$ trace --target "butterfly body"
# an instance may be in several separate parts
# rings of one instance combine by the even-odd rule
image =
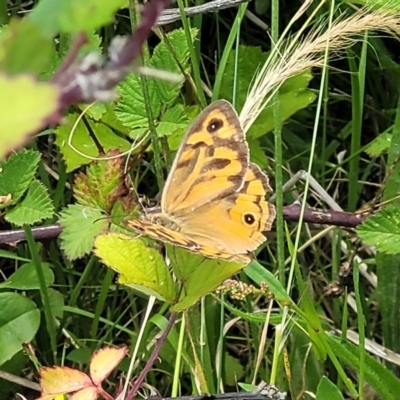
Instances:
[[[175,158],[161,198],[161,211],[149,212],[144,218],[127,222],[130,227],[154,239],[168,242],[209,257],[215,257],[245,263],[250,262],[250,253],[267,239],[261,232],[270,230],[275,216],[275,208],[265,200],[265,193],[271,191],[267,178],[256,165],[250,162],[248,146],[236,112],[227,101],[219,100],[207,107],[192,124],[185,136]]]

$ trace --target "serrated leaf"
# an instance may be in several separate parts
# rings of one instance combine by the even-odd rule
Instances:
[[[188,73],[190,69],[189,62],[189,50],[184,29],[174,29],[172,32],[167,34],[168,45],[165,40],[165,39],[155,47],[151,60],[151,64],[154,68],[182,74],[182,71]],[[163,80],[156,80],[155,83],[157,88],[157,92],[162,103],[167,106],[172,104],[178,96],[185,79],[183,75],[181,83],[174,83]],[[192,42],[194,42],[198,33],[198,29],[191,29]]]
[[[173,246],[167,244],[166,246],[169,257],[171,261],[171,266],[177,278],[183,282],[184,288],[181,293],[178,303],[173,306],[170,310],[177,311],[181,311],[186,309],[196,303],[199,299],[212,291],[217,287],[222,284],[222,282],[241,270],[244,266],[240,263],[233,262],[217,259],[208,259],[201,255],[195,254],[181,248]]]
[[[378,157],[388,152],[388,150],[391,144],[392,137],[392,133],[390,132],[384,132],[371,141],[365,149],[366,153],[372,158],[374,157]]]
[[[157,133],[159,137],[165,136],[169,136],[173,134],[178,130],[183,133],[187,128],[189,124],[189,121],[187,117],[181,104],[178,104],[166,110],[166,112],[163,115],[160,122],[157,126]]]
[[[175,298],[175,290],[173,282],[163,259],[159,253],[154,249],[145,245],[141,239],[134,239],[128,236],[114,233],[106,234],[96,238],[95,245],[95,254],[107,265],[120,274],[119,283],[129,286],[148,295],[151,294],[164,301],[172,302]]]
[[[91,118],[96,121],[100,121],[106,112],[107,112],[106,105],[102,103],[95,103],[95,104],[87,109],[87,115]]]
[[[45,396],[64,394],[74,392],[78,390],[94,386],[89,376],[77,370],[66,367],[59,367],[57,366],[52,368],[41,368],[40,373],[40,384],[42,391],[42,397]]]
[[[120,121],[127,127],[132,130],[148,127],[148,114],[145,105],[141,77],[132,72],[119,86],[120,99],[115,109],[115,112]],[[175,57],[171,53],[170,47],[163,41],[155,47],[153,54],[150,60],[150,65],[155,68],[165,70],[171,72],[182,73],[177,63],[179,62],[184,71],[189,72],[189,51],[186,40],[184,30],[179,29],[172,32],[167,35],[168,40],[175,53]],[[184,81],[184,76],[181,83],[174,83],[158,79],[146,78],[146,86],[149,93],[153,118],[157,119],[160,115],[162,107],[170,105],[177,97]],[[191,30],[193,38],[197,35],[197,30],[193,29]]]
[[[31,225],[53,216],[54,211],[54,207],[48,194],[46,187],[41,183],[35,180],[31,182],[31,183],[25,196],[18,205],[6,213],[6,220],[18,226],[21,226],[25,224]]]
[[[375,215],[370,217],[361,225],[357,229],[357,233],[365,243],[372,246],[376,246],[377,250],[381,251],[388,254],[400,254],[400,210],[394,206],[389,206],[382,209]]]
[[[116,104],[114,103],[106,103],[108,104],[104,104],[104,105],[106,109],[106,113],[102,115],[101,119],[102,123],[108,126],[115,131],[124,133],[128,134],[129,133],[125,132],[125,127],[117,117],[115,111]]]
[[[119,153],[115,152],[111,152],[106,155],[111,159],[98,161],[91,164],[86,170],[86,174],[82,173],[76,175],[74,187],[74,194],[76,198],[82,205],[93,206],[105,211],[110,212],[116,200],[128,192],[124,180],[125,176],[124,171],[124,161],[123,157],[117,157]]]
[[[10,74],[25,73],[29,72],[38,74],[44,72],[49,66],[49,60],[51,60],[51,54],[53,50],[53,38],[44,36],[40,26],[33,23],[27,18],[15,19],[5,28],[0,37],[0,45],[3,53],[0,59],[0,69]]]
[[[62,1],[42,0],[38,4],[29,15],[29,18],[38,25],[40,25],[42,29],[46,34],[50,35],[57,32],[74,33],[81,31],[92,31],[112,22],[115,12],[126,5],[126,0],[116,0],[112,1],[104,0],[88,0],[83,2],[79,0]]]
[[[1,311],[0,322],[0,365],[3,364],[17,353],[22,350],[22,345],[25,341],[30,342],[35,336],[38,330],[40,323],[40,313],[35,303],[26,297],[15,293],[5,292],[7,293],[0,293],[0,307]]]
[[[40,160],[40,156],[39,152],[32,150],[25,150],[12,154],[6,161],[0,161],[0,196],[6,196],[11,195],[10,204],[17,202],[28,188],[36,172],[37,167]],[[8,204],[0,204],[1,209],[3,206]]]
[[[46,124],[46,120],[58,110],[59,104],[58,105],[59,92],[57,87],[48,83],[38,82],[31,76],[27,75],[21,75],[10,77],[0,73],[0,117],[2,128],[2,133],[0,136],[0,159],[3,159],[5,155],[27,140],[31,134],[36,132]]]
[[[78,114],[72,114],[66,117],[66,121],[63,125],[58,127],[55,132],[56,136],[56,143],[59,147],[67,166],[67,172],[72,171],[81,166],[88,164],[93,161],[93,158],[99,157],[99,150],[96,144],[90,136],[86,125],[81,120],[74,128],[74,125],[78,117]],[[101,123],[87,120],[91,130],[95,133],[97,140],[100,144],[105,152],[112,150],[118,150],[122,152],[128,151],[131,146],[129,142],[115,134],[112,129]]]
[[[109,376],[122,360],[128,352],[128,348],[125,346],[119,348],[109,347],[109,346],[100,349],[94,353],[91,359],[90,364],[90,376],[95,385],[98,386]]]
[[[100,210],[80,205],[71,205],[61,212],[61,216],[59,222],[64,228],[60,235],[61,243],[61,247],[70,259],[75,259],[87,254],[92,250],[95,236],[106,230],[108,223],[104,216]]]
[[[126,78],[118,87],[118,90],[120,98],[115,108],[115,114],[124,126],[132,130],[140,128],[148,127],[148,118],[142,86],[141,79],[136,73],[131,73]],[[147,89],[149,93],[150,104],[153,118],[157,119],[161,112],[162,104],[158,95],[155,80],[149,77],[146,81]]]
[[[110,231],[115,231],[124,233],[131,234],[132,232],[123,222],[130,219],[137,219],[140,214],[140,207],[139,209],[137,198],[130,193],[128,195],[120,198],[115,202],[111,211],[110,216],[112,224],[111,223]]]
[[[0,288],[4,289],[4,288],[20,290],[32,290],[41,288],[34,263],[31,262],[24,264],[20,267],[5,281],[0,284]],[[54,283],[54,274],[50,267],[49,263],[42,262],[41,267],[46,287],[48,287]]]

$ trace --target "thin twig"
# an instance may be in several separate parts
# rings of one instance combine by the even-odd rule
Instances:
[[[225,9],[240,5],[242,3],[250,1],[251,0],[214,0],[198,6],[188,7],[184,9],[185,13],[187,17],[191,17],[196,15],[219,11]],[[180,10],[177,8],[173,8],[164,10],[161,15],[157,21],[156,26],[160,26],[168,24],[176,21],[181,19]]]
[[[58,237],[62,231],[62,226],[58,224],[52,224],[52,225],[40,227],[32,227],[32,233],[35,240],[54,239]],[[0,244],[15,245],[22,241],[26,241],[25,233],[23,229],[16,229],[14,230],[10,230],[0,231]]]
[[[332,226],[337,226],[353,228],[361,224],[367,217],[366,215],[354,213],[331,210],[324,210],[306,207],[303,220],[304,222],[318,224],[324,224]],[[283,215],[285,221],[299,221],[299,217],[301,210],[301,206],[298,202],[291,205],[283,207]]]
[[[306,207],[304,219],[304,222],[322,225],[340,226],[350,228],[354,228],[361,224],[368,217],[364,214],[352,213],[333,210],[326,210]],[[37,240],[54,239],[59,236],[63,228],[57,224],[52,225],[32,228],[33,237]],[[15,245],[20,242],[26,240],[24,231],[20,229],[0,231],[0,245],[3,244]],[[299,220],[300,210],[300,206],[297,202],[291,205],[283,207],[284,220],[294,222]]]
[[[27,379],[23,378],[20,377],[5,371],[0,371],[0,378],[1,378],[9,382],[11,382],[21,386],[24,387],[40,392],[41,388],[39,384],[31,381]]]

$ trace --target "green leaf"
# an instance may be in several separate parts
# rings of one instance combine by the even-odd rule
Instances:
[[[232,101],[232,96],[234,84],[235,76],[241,77],[237,80],[235,106],[236,110],[241,110],[246,100],[248,92],[248,88],[254,79],[254,77],[260,66],[264,64],[269,54],[264,52],[258,47],[250,47],[241,45],[239,48],[239,62],[237,72],[235,67],[236,59],[235,50],[230,53],[221,86],[220,97]],[[280,111],[281,121],[283,122],[296,112],[308,106],[316,97],[315,93],[308,89],[308,85],[312,77],[311,72],[306,72],[287,80],[282,86],[279,91]],[[253,139],[260,137],[274,128],[274,120],[272,107],[267,107],[260,115],[249,130],[247,136]]]
[[[75,259],[87,254],[92,250],[95,237],[99,234],[107,229],[108,223],[104,216],[100,210],[80,205],[71,205],[61,212],[61,217],[59,222],[64,228],[60,235],[61,243],[61,247],[65,252],[69,259]]]
[[[107,265],[120,274],[119,283],[130,287],[149,295],[153,295],[164,301],[173,302],[176,296],[174,284],[163,259],[159,253],[154,249],[144,244],[142,240],[138,239],[134,239],[128,236],[114,233],[98,236],[95,242],[95,254]]]
[[[86,41],[79,49],[77,56],[77,60],[91,53],[97,53],[102,52],[102,40],[98,33],[92,31],[86,33]],[[65,35],[59,45],[58,50],[59,59],[63,60],[67,57],[72,47],[74,46],[76,39],[75,35]],[[91,116],[91,110],[104,109],[106,105],[103,103],[93,103],[87,110],[87,114]],[[80,108],[86,108],[86,104],[85,106]]]
[[[328,379],[327,377],[323,376],[318,386],[316,396],[316,400],[327,400],[325,399],[334,400],[344,400],[344,398],[337,386]]]
[[[315,93],[308,89],[308,85],[312,77],[312,73],[307,71],[287,80],[282,86],[279,91],[280,111],[281,121],[283,122],[298,111],[306,107],[314,101],[316,97]],[[274,127],[273,107],[268,107],[261,112],[261,113],[249,130],[247,134],[249,138],[257,138],[263,136],[267,132],[271,131]]]
[[[268,158],[264,149],[262,148],[260,143],[258,139],[254,140],[254,139],[248,141],[249,148],[250,152],[250,158],[252,162],[256,164],[261,168],[263,169],[267,167],[268,163]]]
[[[54,44],[52,37],[45,37],[40,27],[33,23],[27,18],[24,19],[12,20],[9,26],[5,27],[4,31],[0,34],[0,46],[2,49],[2,53],[0,56],[0,69],[11,74],[15,74],[24,72],[28,72],[38,74],[43,72],[49,67]]]
[[[106,125],[108,126],[115,131],[121,132],[125,133],[125,127],[117,117],[115,111],[116,104],[114,103],[105,103],[107,104],[102,104],[105,106],[106,110],[105,114],[102,115],[101,122]],[[93,119],[97,120],[94,116]],[[126,132],[127,136],[129,135]]]
[[[239,381],[244,377],[244,368],[239,360],[228,353],[225,353],[224,360],[225,365],[224,372],[225,377],[224,378],[224,382],[226,385],[234,387],[237,383]]]
[[[89,164],[94,158],[99,157],[99,150],[96,144],[90,136],[86,125],[81,120],[74,128],[78,115],[72,114],[66,117],[66,121],[63,125],[58,127],[55,132],[56,136],[56,143],[59,147],[62,153],[67,166],[67,172],[72,171],[83,165]],[[94,132],[98,141],[105,152],[112,150],[118,150],[122,152],[128,151],[131,147],[129,142],[115,134],[113,130],[101,123],[94,122],[89,119],[87,122],[92,132]]]
[[[119,86],[118,89],[120,98],[115,108],[115,113],[117,117],[122,123],[123,125],[132,130],[139,128],[148,127],[148,118],[142,86],[141,79],[136,73],[130,73],[127,77]],[[155,80],[149,77],[146,81],[146,85],[149,93],[150,103],[153,118],[157,119],[161,112],[162,104],[158,95]]]
[[[12,251],[2,250],[0,248],[0,258],[4,258],[14,260],[25,262],[30,262],[30,259],[28,258],[22,257],[16,254]]]
[[[52,312],[52,315],[56,318],[63,318],[64,313],[63,306],[65,305],[64,300],[64,295],[58,291],[52,288],[48,288],[49,301]]]
[[[122,156],[115,158],[119,153],[113,152],[106,154],[111,159],[98,161],[90,164],[85,173],[80,173],[75,177],[74,194],[76,198],[82,205],[93,206],[109,213],[117,199],[127,192],[124,180],[125,180],[124,167],[125,162]]]
[[[171,266],[178,280],[182,282],[184,288],[181,292],[181,296],[177,304],[172,307],[172,311],[181,311],[186,309],[195,304],[201,298],[215,289],[231,276],[243,269],[244,264],[217,259],[210,259],[203,256],[195,254],[181,248],[167,244],[166,246],[168,255],[171,261]]]
[[[292,300],[288,295],[286,291],[282,285],[276,277],[269,271],[260,265],[257,261],[253,261],[251,264],[244,269],[245,274],[251,279],[259,285],[262,283],[267,283],[269,289],[274,295],[277,300],[280,301],[286,302],[290,304],[295,304]]]
[[[0,136],[0,159],[4,158],[5,155],[27,140],[30,134],[35,133],[46,124],[46,120],[57,111],[59,106],[58,101],[59,94],[57,88],[53,85],[36,81],[30,75],[19,75],[14,77],[10,77],[0,74],[0,118],[2,126],[2,133]]]
[[[51,35],[58,32],[75,33],[82,31],[92,31],[112,22],[115,12],[126,5],[126,0],[116,0],[112,1],[104,0],[87,0],[83,2],[79,0],[60,1],[48,0],[41,0],[29,15],[29,18],[38,25],[40,25],[42,29],[46,34]]]
[[[366,380],[378,394],[378,398],[384,400],[390,400],[397,399],[400,392],[400,382],[396,376],[391,373],[388,369],[374,358],[366,353],[363,367]],[[353,369],[358,373],[360,372],[360,358],[359,349],[351,343],[343,341],[338,337],[326,335],[329,344],[339,359]]]
[[[53,216],[54,211],[54,207],[48,194],[46,187],[41,183],[35,180],[31,182],[31,183],[25,196],[17,206],[6,213],[6,220],[18,226],[21,226],[25,224],[31,225]]]
[[[30,262],[23,265],[15,272],[4,282],[0,283],[0,288],[4,289],[5,288],[20,290],[35,290],[41,288],[34,263]],[[45,282],[47,288],[54,283],[54,275],[48,263],[42,262],[41,267]]]
[[[357,229],[357,233],[365,243],[372,246],[376,246],[377,250],[389,254],[400,254],[400,249],[399,245],[400,241],[400,211],[396,206],[391,205],[382,209],[376,214],[370,217],[361,225]]]
[[[151,58],[151,65],[155,68],[177,73],[181,74],[183,70],[187,74],[190,70],[189,59],[189,50],[184,29],[176,29],[167,34],[168,45],[165,39],[158,45],[156,47]],[[180,83],[174,83],[163,80],[156,80],[155,83],[157,88],[157,92],[163,105],[168,106],[174,102],[178,96],[185,79],[183,75]],[[192,42],[193,44],[198,33],[198,29],[191,29]]]
[[[310,393],[316,393],[318,386],[325,371],[324,366],[319,357],[320,349],[319,350],[320,344],[317,349],[314,344],[313,349],[315,350],[310,352],[310,342],[312,343],[313,339],[308,335],[310,323],[295,318],[296,320],[286,326],[288,332],[290,330],[290,362],[292,371],[305,371],[301,374],[293,374],[291,381],[291,396],[294,398],[301,398],[305,388],[305,386]]]
[[[6,161],[0,161],[0,196],[6,196],[11,195],[10,203],[0,204],[0,209],[10,204],[15,204],[23,195],[29,186],[36,172],[38,164],[40,160],[40,153],[32,150],[25,150],[12,154]]]
[[[0,293],[0,309],[2,310],[0,314],[0,366],[16,354],[23,349],[23,343],[32,341],[38,331],[40,323],[40,313],[35,303],[26,297],[15,293],[5,292],[7,293]]]
[[[166,110],[157,126],[157,133],[159,137],[168,136],[173,134],[178,131],[179,133],[179,139],[180,141],[189,124],[189,121],[182,105],[178,104]]]
[[[388,148],[389,149],[391,144],[392,134],[391,132],[384,132],[371,141],[365,149],[366,153],[372,158],[374,157],[378,157],[388,152]]]
[[[265,322],[265,315],[256,310],[257,311],[251,312],[244,312],[237,308],[233,306],[228,302],[219,300],[224,304],[224,307],[228,310],[234,315],[239,317],[245,321],[247,321],[261,324]],[[269,323],[272,325],[277,325],[282,322],[282,318],[281,314],[273,314],[270,316]]]
[[[96,103],[87,109],[87,115],[91,117],[90,118],[96,121],[100,121],[107,111],[106,105],[103,103]]]

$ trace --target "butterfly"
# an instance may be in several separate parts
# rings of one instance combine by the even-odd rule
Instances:
[[[275,217],[275,208],[265,200],[266,193],[271,191],[267,177],[256,164],[250,162],[247,142],[237,114],[231,104],[224,100],[218,100],[204,109],[194,121],[185,135],[179,148],[162,192],[160,208],[156,211],[150,211],[136,220],[126,221],[129,227],[151,238],[176,245],[211,258],[218,258],[248,264],[251,260],[251,253],[267,239],[262,233],[270,230]]]

